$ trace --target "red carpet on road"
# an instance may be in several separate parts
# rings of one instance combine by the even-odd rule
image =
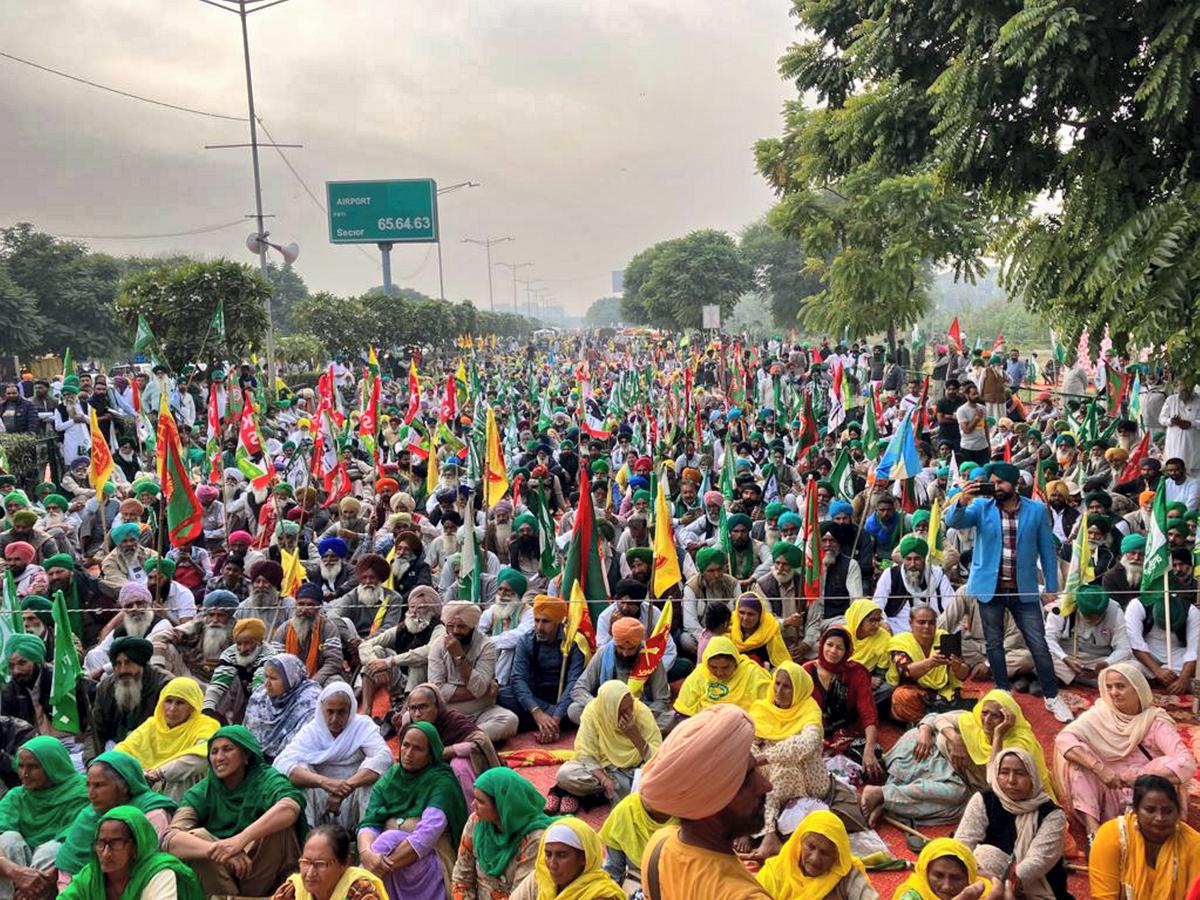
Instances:
[[[1017,694],[1017,699],[1033,731],[1042,743],[1048,764],[1052,755],[1054,738],[1063,726],[1047,711],[1041,698]],[[1185,743],[1196,752],[1195,733],[1196,721],[1191,712],[1191,699],[1154,694],[1156,703],[1166,708],[1176,721]],[[574,736],[573,731],[553,745],[537,745],[532,733],[521,734],[505,743],[502,751],[571,749]],[[884,822],[877,831],[892,853],[899,858],[914,861],[917,856],[906,846],[904,833]],[[554,784],[558,765],[520,766],[519,771],[545,795]],[[883,900],[889,900],[897,886],[907,877],[906,871],[870,872],[870,878]],[[1077,715],[1090,706],[1096,699],[1096,691],[1089,689],[1067,689],[1062,692],[1064,699]],[[1069,877],[1070,892],[1078,900],[1091,900],[1086,872],[1072,872]],[[1190,787],[1190,819],[1193,826],[1200,828],[1200,785],[1194,779]],[[578,815],[598,830],[611,807],[604,805]],[[889,747],[900,737],[901,729],[892,725],[883,725],[879,739],[884,746]],[[955,828],[951,825],[920,827],[921,831],[930,837],[950,835]],[[967,685],[965,693],[981,697],[992,685],[972,682]],[[380,715],[386,710],[386,697],[377,694],[375,714]],[[1084,865],[1083,854],[1069,861]],[[394,752],[398,752],[398,738],[390,742]],[[1075,832],[1074,841],[1082,842],[1082,832]]]

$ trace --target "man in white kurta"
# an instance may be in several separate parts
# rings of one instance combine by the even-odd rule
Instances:
[[[1197,425],[1200,421],[1200,397],[1196,396],[1193,385],[1183,383],[1178,391],[1167,398],[1160,413],[1159,423],[1167,429],[1163,459],[1178,457],[1184,461],[1189,476],[1194,477],[1200,475],[1200,434],[1197,430]]]

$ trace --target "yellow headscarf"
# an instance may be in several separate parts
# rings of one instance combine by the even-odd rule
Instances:
[[[722,702],[733,703],[748,712],[754,701],[768,697],[771,689],[771,676],[762,668],[740,654],[731,640],[723,635],[710,638],[700,662],[685,680],[675,704],[675,710],[690,717],[706,707]],[[719,681],[713,678],[707,666],[708,659],[721,655],[733,657],[737,662],[736,670],[728,681]]]
[[[386,887],[380,879],[368,870],[357,866],[349,866],[333,890],[331,897],[350,897],[349,891],[352,885],[361,880],[366,879],[375,889],[377,895],[381,897],[388,897]],[[314,900],[314,895],[306,890],[300,873],[293,873],[286,881],[293,886],[295,893],[295,900]]]
[[[752,592],[742,594],[735,605],[729,637],[740,652],[744,653],[765,646],[771,664],[776,667],[792,658],[782,638],[781,627],[776,617],[767,609],[762,597]],[[737,608],[745,600],[756,601],[760,609],[760,620],[756,628],[751,634],[743,636]]]
[[[894,686],[899,685],[900,681],[899,671],[894,660],[890,657],[892,652],[901,652],[909,656],[913,662],[920,662],[928,657],[912,633],[904,632],[891,637],[888,647],[889,657],[887,675],[887,681]],[[960,681],[955,677],[948,666],[941,666],[931,670],[919,678],[917,683],[923,687],[936,691],[944,698],[949,699],[960,685]],[[935,633],[933,647],[937,647],[941,636],[947,633],[939,628]]]
[[[637,748],[617,727],[619,708],[625,696],[632,694],[626,681],[611,680],[601,684],[596,697],[584,707],[574,745],[577,757],[589,759],[601,765],[627,769],[640,765],[644,761]],[[653,753],[661,745],[662,737],[652,712],[639,700],[634,699],[633,710],[635,723]]]
[[[919,894],[921,900],[940,900],[928,880],[928,868],[935,860],[950,856],[966,866],[968,886],[983,881],[990,888],[991,882],[978,876],[977,866],[972,851],[960,842],[951,838],[941,837],[927,843],[919,855],[914,873],[899,886],[893,895],[894,900],[905,896],[906,892],[913,891]],[[984,896],[988,893],[985,889]]]
[[[605,820],[599,833],[600,838],[604,845],[621,851],[629,860],[640,861],[644,850],[653,835],[660,829],[680,824],[676,817],[670,817],[665,821],[660,823],[650,816],[638,792],[634,792],[628,795],[615,806]]]
[[[798,733],[811,724],[824,731],[821,708],[812,697],[814,685],[811,677],[805,669],[796,663],[789,661],[781,665],[777,671],[786,672],[791,681],[793,693],[791,706],[783,709],[775,705],[773,697],[756,701],[748,710],[755,723],[755,732],[757,737],[765,740],[780,741]]]
[[[604,848],[598,835],[589,825],[574,817],[563,817],[555,820],[552,826],[544,832],[539,847],[534,872],[538,900],[626,900],[625,893],[602,868],[604,857]],[[566,826],[580,839],[585,857],[584,869],[574,881],[561,891],[556,887],[545,860],[546,839],[555,826]]]
[[[957,724],[967,750],[973,762],[978,765],[986,765],[991,757],[992,744],[983,726],[982,713],[984,703],[995,702],[1015,716],[1015,723],[1004,736],[1001,749],[1023,749],[1034,759],[1046,791],[1051,798],[1057,800],[1051,779],[1045,763],[1043,749],[1024,716],[1020,707],[1008,691],[994,689],[983,696],[970,711],[959,713]]]
[[[206,757],[208,740],[220,726],[219,722],[201,712],[204,695],[196,680],[188,677],[177,677],[168,682],[159,697],[152,717],[141,724],[113,749],[132,755],[147,770],[153,769],[186,755]],[[168,726],[164,712],[164,703],[167,698],[176,698],[184,701],[193,709],[189,718],[174,728]]]
[[[808,813],[783,846],[778,855],[768,860],[756,876],[758,881],[771,895],[774,900],[822,900],[834,892],[839,882],[854,869],[866,875],[865,868],[860,860],[852,855],[845,825],[832,813],[824,809]],[[837,860],[827,874],[816,877],[806,875],[801,866],[802,837],[810,832],[830,840],[837,849]]]
[[[880,608],[872,599],[864,598],[855,601],[849,606],[846,612],[847,627],[851,634],[854,644],[851,659],[860,663],[870,672],[888,668],[890,657],[888,649],[892,636],[885,622],[881,624],[877,631],[869,638],[858,637],[858,628],[872,612],[881,612]]]

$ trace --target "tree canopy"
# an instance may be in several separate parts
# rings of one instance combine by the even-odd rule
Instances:
[[[746,226],[740,236],[740,246],[743,256],[753,271],[755,282],[760,292],[769,303],[771,317],[775,325],[785,328],[798,327],[804,299],[821,290],[821,280],[806,271],[807,257],[802,242],[779,232],[763,219]],[[766,323],[759,320],[758,327],[764,327]]]
[[[1032,309],[1060,324],[1069,342],[1084,329],[1110,334],[1117,348],[1161,347],[1179,372],[1200,376],[1200,358],[1191,351],[1200,330],[1194,309],[1200,272],[1200,188],[1196,188],[1197,91],[1200,87],[1200,3],[1125,0],[1083,8],[1066,0],[1004,0],[986,5],[947,0],[913,6],[893,0],[791,0],[802,38],[781,59],[781,71],[816,108],[787,104],[783,137],[758,143],[758,167],[782,198],[771,219],[784,230],[802,236],[811,255],[832,247],[831,261],[809,267],[825,281],[830,310],[849,299],[866,300],[862,276],[873,271],[889,308],[922,265],[953,268],[970,279],[985,251],[1002,262],[1006,287]],[[886,315],[912,312],[903,305]]]
[[[267,325],[265,304],[272,288],[257,271],[244,264],[222,259],[210,262],[192,262],[145,270],[128,275],[122,281],[116,303],[117,316],[124,324],[128,335],[134,335],[139,316],[144,316],[156,336],[154,351],[176,371],[197,361],[208,362],[230,357],[243,359],[262,347]],[[219,301],[223,302],[225,340],[210,328]]]
[[[724,318],[730,314],[742,293],[753,288],[753,274],[737,245],[728,234],[714,230],[700,230],[679,238],[658,243],[635,256],[625,270],[625,292],[621,304],[622,316],[632,322],[679,330],[700,328],[702,324],[702,306],[718,305]]]
[[[591,303],[584,316],[584,326],[595,328],[619,325],[622,321],[621,298],[616,296],[608,296],[596,300]]]

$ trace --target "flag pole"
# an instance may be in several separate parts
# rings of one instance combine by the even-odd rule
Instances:
[[[1170,569],[1168,565],[1163,574],[1163,597],[1165,621],[1167,668],[1173,672],[1172,645],[1172,635],[1171,610],[1169,587],[1169,573]]]

